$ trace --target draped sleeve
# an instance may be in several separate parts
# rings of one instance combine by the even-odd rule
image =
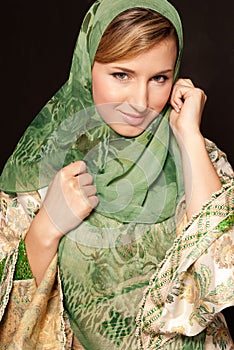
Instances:
[[[52,349],[71,349],[71,344],[72,336],[68,320],[63,312],[62,297],[61,287],[57,272],[57,257],[56,255],[47,270],[41,284],[37,287],[32,273],[28,261],[24,242],[24,238],[29,228],[31,221],[36,214],[40,206],[40,197],[37,192],[33,193],[16,195],[14,194],[9,195],[5,193],[1,192],[1,214],[0,218],[1,222],[0,247],[0,296],[1,300],[0,307],[0,349],[41,349],[45,345]]]
[[[185,201],[183,197],[179,204],[176,213],[178,223],[177,236],[172,247],[168,251],[164,260],[154,273],[144,294],[137,320],[138,349],[188,349],[202,348],[207,349],[233,349],[233,344],[226,323],[221,311],[226,308],[234,305],[234,200],[234,183],[232,166],[228,163],[225,154],[218,149],[215,144],[206,139],[207,149],[214,166],[223,184],[222,189],[216,193],[212,197],[188,223],[185,213]]]

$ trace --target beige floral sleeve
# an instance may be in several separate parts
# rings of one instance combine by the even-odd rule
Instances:
[[[26,261],[21,261],[20,272],[17,272],[17,264],[19,264],[19,254],[21,243],[29,227],[30,223],[40,206],[40,195],[36,192],[25,195],[11,196],[1,192],[1,211],[0,258],[1,275],[0,296],[1,300],[0,307],[0,349],[43,349],[46,343],[46,349],[62,350],[60,349],[72,349],[72,334],[68,320],[64,315],[62,300],[62,295],[60,281],[57,274],[57,255],[52,261],[45,274],[44,278],[39,287],[36,286],[35,281],[30,271],[26,268],[28,265]]]
[[[206,350],[229,350],[234,349],[234,345],[227,328],[224,318],[221,313],[223,309],[234,305],[234,179],[232,167],[227,161],[226,155],[222,152],[211,142],[206,139],[207,149],[214,166],[223,184],[223,188],[214,195],[188,223],[185,213],[185,201],[183,197],[179,204],[176,213],[178,223],[177,238],[162,263],[152,277],[148,287],[145,291],[141,304],[137,320],[137,326],[138,348],[142,350],[150,350],[158,348],[174,350],[183,347],[187,342],[189,350],[197,349],[196,338],[201,341],[200,346]]]

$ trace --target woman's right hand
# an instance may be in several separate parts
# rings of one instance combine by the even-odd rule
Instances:
[[[63,168],[58,172],[49,186],[47,193],[42,205],[39,216],[47,214],[52,224],[57,232],[58,236],[62,237],[65,234],[79,225],[90,213],[98,204],[98,199],[96,195],[96,188],[93,184],[93,177],[86,170],[86,165],[84,161],[76,161]]]
[[[61,237],[80,224],[98,204],[98,199],[96,195],[96,189],[93,184],[93,178],[86,170],[86,164],[82,161],[76,161],[63,168],[58,172],[49,186],[46,196],[39,211],[33,220],[25,238],[26,248],[28,258],[37,286],[42,280],[46,270],[57,251]]]

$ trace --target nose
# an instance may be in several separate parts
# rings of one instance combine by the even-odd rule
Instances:
[[[136,83],[134,87],[132,87],[132,88],[129,95],[129,101],[128,101],[132,108],[141,113],[143,113],[148,107],[148,87],[146,83],[144,82],[139,82],[141,83]]]

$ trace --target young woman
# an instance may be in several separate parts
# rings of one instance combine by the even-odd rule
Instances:
[[[199,127],[206,95],[189,80],[178,78],[183,43],[181,22],[175,8],[165,0],[103,0],[95,2],[85,17],[75,50],[69,80],[46,105],[26,131],[1,175],[2,202],[1,231],[1,306],[0,349],[101,349],[231,349],[233,344],[220,311],[234,304],[233,257],[233,172],[225,156],[212,142],[203,139]]]

